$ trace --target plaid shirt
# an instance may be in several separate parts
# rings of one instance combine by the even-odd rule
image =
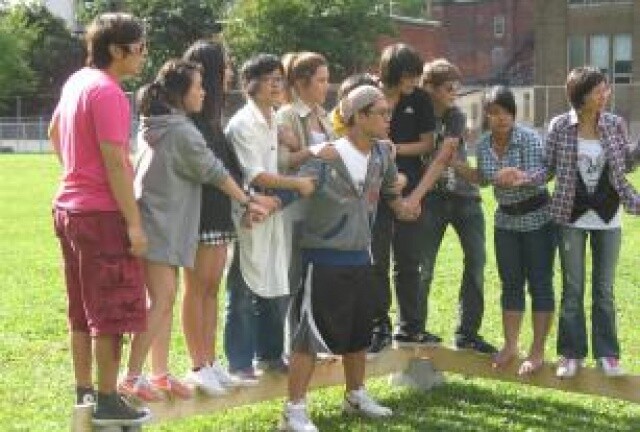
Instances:
[[[552,198],[550,208],[551,215],[557,223],[568,223],[573,209],[578,174],[577,163],[578,131],[578,116],[574,109],[556,117],[551,121],[546,139],[545,157],[544,166],[540,169],[528,172],[529,180],[534,184],[542,184],[555,175],[556,179],[555,189]],[[599,115],[597,122],[597,130],[607,163],[609,164],[611,184],[618,193],[626,211],[632,214],[640,214],[640,196],[626,178],[625,173],[631,170],[640,160],[640,150],[638,145],[632,149],[629,140],[626,127],[622,118],[608,112],[604,112]]]
[[[515,124],[510,135],[508,147],[503,157],[498,158],[492,147],[492,138],[490,133],[483,135],[477,145],[477,165],[482,185],[492,183],[499,170],[506,167],[516,167],[527,172],[538,169],[543,166],[543,150],[539,136],[533,131]],[[495,214],[495,226],[502,229],[524,232],[540,228],[551,220],[547,204],[540,208],[523,215],[508,215],[498,208]],[[546,191],[546,186],[542,184],[516,187],[501,187],[494,184],[494,193],[498,204],[507,205],[521,202]]]

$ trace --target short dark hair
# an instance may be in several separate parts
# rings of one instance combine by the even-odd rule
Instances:
[[[608,82],[606,75],[596,68],[591,66],[584,66],[572,69],[567,76],[566,87],[567,96],[572,107],[576,110],[580,109],[584,104],[587,95],[597,86],[603,82]]]
[[[414,48],[406,44],[400,43],[386,47],[383,51],[380,58],[379,71],[381,80],[385,86],[393,87],[398,85],[403,77],[409,76],[414,77],[420,76],[423,65],[423,60]]]
[[[248,59],[241,67],[240,74],[244,87],[247,93],[252,97],[258,90],[259,79],[277,70],[278,70],[284,75],[284,68],[280,60],[277,56],[270,54],[260,53]]]
[[[113,44],[123,46],[140,41],[144,36],[144,27],[141,21],[129,14],[125,13],[106,13],[98,16],[90,23],[86,31],[85,40],[87,48],[87,54],[86,65],[102,69],[107,69],[111,64],[113,59],[109,50],[109,46]]]
[[[192,85],[195,73],[202,73],[202,67],[197,63],[179,59],[169,59],[161,68],[153,82],[141,88],[138,93],[138,105],[141,114],[145,116],[161,115],[171,113],[173,108],[181,108],[184,96],[187,94]]]
[[[203,103],[203,108],[201,112],[193,115],[194,117],[206,121],[214,130],[221,127],[221,121],[224,102],[224,77],[228,59],[225,53],[225,48],[221,42],[215,41],[200,40],[191,45],[183,55],[184,60],[196,62],[202,66],[202,71],[203,87],[205,91],[205,97]]]
[[[499,85],[491,88],[484,96],[484,111],[487,112],[491,105],[496,105],[504,109],[512,115],[515,120],[517,109],[515,97],[511,89],[505,86]]]

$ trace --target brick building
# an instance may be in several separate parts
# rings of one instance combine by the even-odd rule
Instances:
[[[623,116],[630,122],[632,131],[640,132],[640,44],[640,1],[626,0],[556,0],[552,1],[536,2],[535,17],[535,121],[537,125],[546,124],[550,118],[568,108],[564,87],[568,71],[574,67],[588,64],[598,67],[609,75],[613,88],[611,110]]]
[[[398,36],[381,38],[378,46],[383,47],[390,43],[401,41],[414,45],[427,60],[437,57],[445,57],[460,67],[466,84],[490,84],[499,82],[514,85],[530,85],[533,81],[533,17],[534,0],[432,0],[425,2],[426,20],[405,19],[394,17]]]

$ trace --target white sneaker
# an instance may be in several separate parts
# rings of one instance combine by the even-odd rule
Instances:
[[[611,377],[619,377],[625,374],[624,370],[622,368],[619,363],[619,359],[612,357],[603,357],[598,359],[598,364],[601,369],[606,376]]]
[[[391,408],[383,406],[378,403],[369,396],[363,386],[360,389],[347,393],[343,401],[343,410],[350,414],[357,414],[374,418],[387,417],[393,414]]]
[[[561,378],[571,378],[575,376],[577,372],[578,368],[582,366],[582,360],[577,359],[565,358],[561,358],[558,364],[556,371],[556,377]]]
[[[203,367],[196,371],[190,370],[184,379],[201,390],[206,394],[213,397],[222,395],[226,393],[226,391],[220,383],[212,373],[210,373],[207,367]]]
[[[244,385],[242,381],[235,376],[228,373],[222,365],[221,365],[217,361],[206,367],[208,372],[215,377],[220,385],[225,388],[229,388],[240,387]]]
[[[283,411],[281,421],[277,429],[282,432],[318,432],[318,429],[309,418],[306,409],[306,405],[304,401],[296,404],[291,402],[287,402]]]

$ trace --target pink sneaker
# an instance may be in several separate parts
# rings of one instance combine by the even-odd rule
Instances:
[[[157,402],[163,399],[163,395],[153,388],[153,387],[144,375],[138,375],[136,376],[128,376],[118,383],[117,389],[120,394],[137,399],[144,402]]]
[[[598,364],[601,369],[606,376],[611,377],[618,377],[624,375],[624,371],[619,363],[619,359],[614,357],[603,357],[598,359]]]
[[[152,386],[157,389],[175,396],[181,399],[188,399],[192,398],[194,393],[193,389],[168,373],[160,376],[153,376],[150,380]]]

